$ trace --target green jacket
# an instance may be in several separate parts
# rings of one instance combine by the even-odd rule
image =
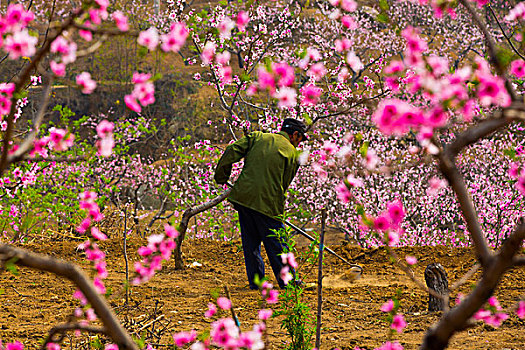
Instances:
[[[276,133],[266,133],[255,131],[228,146],[219,161],[215,171],[215,180],[219,185],[227,182],[230,176],[233,164],[245,158],[243,169],[229,196],[229,201],[237,203],[271,217],[275,218],[284,213],[285,192],[298,171],[297,150],[290,142],[288,134],[283,131]]]

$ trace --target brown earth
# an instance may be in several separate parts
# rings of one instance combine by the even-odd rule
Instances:
[[[214,290],[224,295],[224,285],[228,286],[242,329],[250,329],[257,321],[257,312],[261,299],[258,291],[248,291],[240,241],[222,242],[207,240],[188,240],[183,247],[187,268],[182,271],[175,271],[170,263],[148,283],[131,289],[127,306],[123,286],[125,278],[125,265],[122,249],[122,240],[114,238],[100,244],[107,253],[109,275],[106,285],[113,291],[108,299],[129,331],[135,336],[142,336],[156,347],[165,349],[172,346],[171,333],[195,329],[200,332],[207,330],[211,322],[203,316]],[[391,340],[398,340],[408,349],[417,349],[427,328],[438,319],[439,313],[427,313],[427,296],[402,272],[394,266],[384,249],[362,249],[353,245],[335,244],[340,239],[331,239],[331,247],[344,257],[365,267],[362,279],[352,282],[345,280],[345,263],[327,254],[325,267],[322,341],[321,346],[326,349],[339,348],[352,349],[356,346],[367,349],[372,349],[381,345],[389,335],[388,326],[379,307],[397,294],[408,325],[403,333],[392,335]],[[17,275],[7,272],[0,273],[0,338],[4,343],[19,340],[29,349],[35,349],[53,326],[67,321],[78,303],[71,296],[75,288],[69,282],[41,272],[20,268]],[[498,330],[481,323],[453,337],[450,349],[525,349],[525,322],[512,313],[509,318]],[[470,250],[441,247],[408,247],[395,250],[401,258],[408,254],[416,256],[419,261],[415,268],[415,275],[423,280],[424,267],[433,262],[440,262],[447,271],[451,285],[472,268],[475,262]],[[76,247],[79,241],[30,242],[26,248],[77,263],[89,270],[89,266]],[[512,308],[525,293],[524,267],[509,272],[495,293],[504,308]],[[281,317],[270,319],[268,327],[268,349],[284,348],[288,338],[284,330],[280,328]],[[64,348],[87,350],[96,339],[85,335],[76,337],[70,333],[64,341]],[[315,312],[316,290],[306,290],[303,295]],[[142,240],[133,238],[128,243],[128,251],[134,253]],[[460,288],[460,292],[468,292],[476,280],[472,279]],[[317,274],[316,268],[304,279],[308,282],[315,281]],[[137,258],[136,254],[129,253],[130,267]],[[456,296],[458,291],[453,291],[452,298]]]

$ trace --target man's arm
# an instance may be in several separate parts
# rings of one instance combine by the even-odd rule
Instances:
[[[283,190],[286,191],[289,186],[294,178],[298,170],[299,166],[299,164],[297,158],[297,154],[293,157],[288,159],[287,162],[283,176]]]
[[[214,177],[215,181],[219,184],[225,184],[228,180],[230,176],[232,169],[232,165],[241,160],[245,156],[249,149],[250,143],[250,137],[252,136],[251,134],[243,137],[227,147],[225,151],[219,161],[216,168]]]

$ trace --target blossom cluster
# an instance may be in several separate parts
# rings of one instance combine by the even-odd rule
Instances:
[[[161,49],[166,52],[178,52],[184,44],[189,34],[189,31],[184,22],[176,22],[171,25],[168,33],[160,35],[156,27],[151,27],[146,30],[140,32],[137,40],[138,44],[147,48],[152,51],[156,49],[160,42],[162,41]]]
[[[77,44],[73,41],[67,40],[63,35],[59,36],[51,43],[50,52],[57,54],[57,58],[50,61],[50,67],[55,75],[61,77],[65,76],[66,68],[67,64],[75,62],[77,57]],[[88,89],[92,89],[90,85]],[[82,76],[80,80],[82,83]]]
[[[86,94],[90,94],[96,89],[97,85],[96,81],[92,79],[91,74],[88,72],[82,72],[81,74],[77,75],[76,80],[77,85],[82,88],[81,89],[82,93]]]
[[[29,152],[29,157],[35,157],[37,154],[44,158],[48,158],[48,149],[58,152],[62,152],[67,150],[74,144],[75,135],[67,130],[62,128],[51,127],[48,131],[49,131],[49,135],[44,136],[40,138],[35,138],[33,141],[33,146]],[[19,145],[14,145],[10,151],[10,154],[12,154],[18,150]]]
[[[398,200],[387,203],[387,209],[381,213],[376,217],[372,219],[363,214],[363,223],[373,229],[384,234],[384,241],[390,246],[394,246],[398,244],[400,240],[400,236],[403,231],[400,226],[405,216],[405,212],[402,203]]]
[[[162,262],[170,259],[173,250],[176,246],[174,240],[179,234],[177,230],[168,224],[164,225],[165,234],[153,234],[148,237],[148,245],[139,248],[138,253],[144,259],[140,262],[135,262],[134,266],[137,276],[133,279],[132,284],[137,285],[146,282],[154,276],[155,272],[160,270],[162,267]]]
[[[271,309],[260,309],[258,317],[260,322],[254,325],[252,330],[242,332],[234,319],[230,318],[221,318],[211,323],[209,335],[206,338],[196,341],[198,335],[195,330],[179,332],[172,335],[176,347],[183,348],[191,343],[190,350],[205,350],[217,347],[232,349],[243,348],[257,350],[264,348],[263,335],[266,329],[266,322],[273,313]],[[227,311],[232,308],[231,300],[225,297],[219,297],[216,302],[217,306],[213,303],[209,303],[208,309],[205,313],[205,317],[210,318],[216,314],[218,305],[220,309]],[[268,284],[267,288],[272,288]]]
[[[38,41],[38,38],[30,33],[27,27],[34,18],[34,14],[32,11],[26,10],[22,4],[10,4],[4,16],[0,16],[0,48],[2,48],[9,54],[9,58],[14,60],[20,57],[31,57],[36,51],[36,45]]]
[[[354,17],[348,14],[356,11],[358,5],[356,1],[352,0],[329,0],[330,4],[336,8],[331,12],[329,16],[331,19],[340,20],[342,25],[346,28],[353,30],[358,28],[358,24]]]
[[[137,39],[138,44],[152,51],[156,49],[162,41],[161,48],[164,52],[178,52],[184,45],[189,34],[189,30],[184,22],[175,22],[171,24],[169,32],[165,34],[159,35],[157,28],[151,27],[146,30],[140,32]],[[132,93],[125,96],[124,100],[127,107],[132,110],[138,113],[142,112],[142,107],[147,106],[155,102],[154,92],[155,88],[151,78],[151,74],[145,73],[134,72],[132,80],[134,87]],[[115,19],[121,30],[127,29],[127,27],[123,22],[123,18],[118,14]]]
[[[290,253],[282,254],[281,256],[282,262],[284,265],[280,272],[280,276],[286,286],[293,278],[293,275],[291,271],[295,270],[298,266],[293,253],[289,252]]]
[[[98,152],[99,156],[107,157],[111,155],[113,148],[115,144],[114,140],[113,133],[114,124],[106,120],[102,120],[97,126],[96,129],[99,140],[97,140],[96,145]]]
[[[94,222],[99,222],[104,218],[96,201],[98,195],[92,191],[86,191],[80,194],[80,209],[86,210],[86,216],[77,229],[78,233],[85,233],[91,227],[90,231],[92,238],[79,245],[79,249],[84,251],[86,255],[86,259],[92,262],[96,271],[96,275],[93,281],[93,285],[100,294],[106,294],[106,288],[103,281],[107,276],[107,264],[105,260],[105,253],[100,250],[95,240],[104,240],[108,237],[96,227],[91,225]],[[85,310],[77,308],[74,315],[78,318],[85,317],[86,319],[80,321],[83,323],[96,320],[96,316],[92,308]],[[73,297],[79,300],[83,306],[87,305],[88,301],[80,290],[76,290]]]
[[[103,218],[103,216],[98,205],[95,201],[97,198],[97,194],[92,191],[84,191],[80,196],[80,209],[87,211],[87,215],[80,225],[76,230],[80,233],[85,233],[89,228],[92,224],[92,222],[100,222]],[[94,238],[98,240],[105,240],[107,237],[99,232],[96,227],[92,227],[91,232]]]
[[[446,58],[433,55],[427,56],[422,55],[428,48],[426,41],[418,34],[417,30],[409,26],[403,30],[402,34],[406,42],[406,48],[404,52],[405,62],[393,61],[385,69],[385,73],[390,75],[386,80],[386,84],[394,93],[400,91],[402,84],[410,95],[420,92],[429,106],[423,109],[404,100],[393,98],[382,100],[371,118],[379,129],[387,135],[404,135],[411,129],[417,131],[418,141],[424,146],[428,146],[435,129],[446,126],[450,119],[452,112],[458,111],[465,122],[469,122],[472,118],[477,105],[488,107],[494,106],[505,107],[509,106],[511,101],[502,78],[491,73],[490,69],[486,61],[478,58],[473,68],[467,66],[449,74],[449,64]],[[517,67],[514,71],[518,72]]]
[[[382,312],[389,313],[392,318],[391,325],[390,325],[392,329],[399,333],[401,333],[403,330],[407,325],[403,315],[398,313],[394,314],[398,308],[400,306],[391,299],[390,299],[382,305],[380,309]]]
[[[488,303],[489,305],[487,309],[480,308],[474,315],[475,320],[481,320],[490,325],[497,328],[497,327],[501,326],[502,322],[506,320],[509,317],[507,313],[501,312],[502,309],[499,302],[496,298],[493,296],[489,298]]]
[[[231,83],[233,80],[233,72],[231,66],[229,65],[231,56],[230,52],[226,50],[221,52],[216,52],[218,46],[212,41],[208,41],[202,50],[200,57],[204,65],[210,65],[215,63],[217,68],[218,74],[222,85]]]
[[[136,112],[140,113],[142,109],[141,105],[146,106],[151,104],[155,102],[154,91],[155,93],[155,88],[153,83],[151,80],[151,74],[147,73],[142,73],[134,72],[133,75],[132,82],[135,84],[132,93],[125,96],[124,100],[127,107]]]
[[[98,205],[95,201],[97,197],[97,193],[90,191],[85,191],[80,196],[80,209],[86,210],[86,217],[77,229],[78,233],[84,233],[91,227],[90,231],[93,239],[88,240],[78,246],[78,249],[83,250],[86,255],[86,259],[92,262],[96,271],[96,275],[93,280],[93,284],[98,293],[102,294],[106,294],[106,288],[102,280],[108,276],[107,269],[107,264],[105,260],[105,254],[98,246],[95,240],[104,240],[108,237],[96,227],[92,226],[92,222],[98,222],[102,220],[103,216]],[[75,317],[81,319],[79,323],[87,325],[88,323],[97,320],[95,312],[92,308],[77,308],[74,313]],[[82,292],[77,289],[72,296],[79,300],[82,306],[88,306],[88,301]],[[54,350],[54,348],[48,350]]]
[[[13,95],[15,87],[15,84],[11,83],[0,83],[0,118],[6,115],[10,112],[12,104],[11,99]]]
[[[509,175],[512,179],[516,180],[516,184],[515,185],[521,194],[525,196],[525,167],[521,167],[518,163],[513,163],[509,169]]]
[[[292,88],[295,78],[294,68],[285,62],[273,63],[269,66],[262,66],[258,67],[257,72],[258,79],[256,84],[251,85],[248,89],[248,94],[255,94],[256,91],[268,91],[271,96],[279,100],[278,105],[281,108],[286,108],[295,106],[297,103],[297,94],[294,88]]]
[[[38,146],[41,146],[43,142],[45,144],[47,140],[54,151],[60,152],[66,150],[73,145],[74,139],[74,134],[68,132],[67,130],[59,128],[51,127],[49,130],[49,139],[42,138],[34,144],[36,149],[38,142]]]
[[[515,7],[511,9],[507,15],[505,16],[505,20],[506,20],[511,22],[517,20],[524,20],[525,18],[525,2],[519,2]]]

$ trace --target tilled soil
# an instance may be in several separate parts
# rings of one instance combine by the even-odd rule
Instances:
[[[111,291],[108,300],[127,329],[136,337],[141,337],[158,348],[171,348],[173,341],[170,336],[175,332],[195,329],[201,333],[209,329],[212,320],[203,317],[208,304],[217,293],[223,295],[227,286],[243,331],[250,329],[257,321],[257,312],[261,305],[261,297],[258,291],[248,291],[240,241],[222,242],[207,240],[186,240],[183,249],[187,268],[181,271],[173,269],[172,261],[147,284],[130,287],[127,304],[124,284],[126,273],[121,239],[113,238],[101,244],[101,248],[106,251],[109,274],[106,284]],[[342,261],[330,255],[325,255],[321,347],[325,349],[352,349],[356,346],[367,349],[378,347],[386,340],[397,340],[407,349],[418,349],[427,328],[439,319],[440,313],[427,313],[428,295],[399,269],[384,249],[364,249],[331,239],[331,248],[348,260],[361,265],[364,269],[364,275],[355,282],[348,278],[347,267]],[[53,326],[66,322],[79,302],[71,297],[75,289],[70,282],[42,272],[19,267],[18,276],[6,271],[0,274],[0,338],[4,343],[19,340],[29,349],[38,348]],[[525,322],[512,313],[499,329],[479,323],[453,337],[449,349],[525,349]],[[476,264],[471,250],[442,247],[407,247],[394,249],[399,259],[411,254],[419,259],[414,269],[415,276],[424,283],[423,270],[429,263],[438,262],[446,269],[451,286]],[[90,266],[76,247],[80,242],[71,240],[31,243],[23,246],[34,251],[51,255],[80,265],[90,272]],[[525,293],[524,268],[517,268],[508,272],[494,293],[504,308],[512,308]],[[379,307],[386,301],[397,296],[408,325],[402,334],[391,333]],[[279,327],[283,316],[270,319],[268,326],[267,348],[275,349],[285,348],[288,338],[285,330]],[[79,349],[96,348],[97,340],[94,336],[67,334],[62,348]],[[132,238],[128,243],[129,270],[137,259],[136,250],[145,241]],[[451,305],[459,292],[468,293],[479,276],[479,271],[451,295]],[[300,270],[306,283],[317,280],[317,267],[304,266]],[[304,301],[309,304],[315,317],[317,298],[316,289],[304,291]]]

